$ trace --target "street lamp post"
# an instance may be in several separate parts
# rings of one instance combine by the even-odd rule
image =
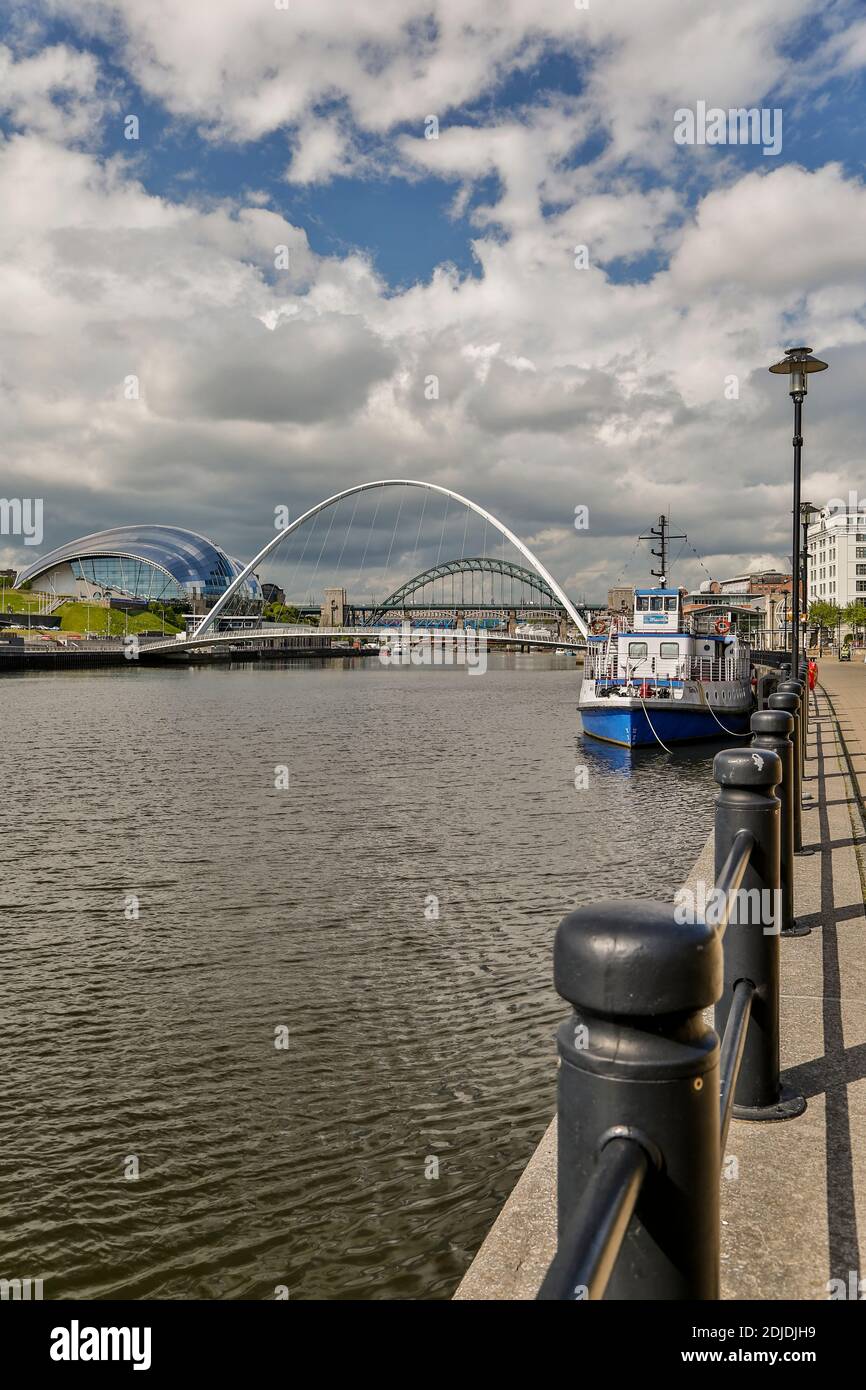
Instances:
[[[796,676],[799,663],[800,569],[800,502],[802,437],[802,406],[808,387],[808,373],[827,370],[828,364],[812,356],[811,349],[802,346],[786,350],[784,359],[772,365],[769,369],[771,373],[790,376],[789,392],[794,402],[793,466],[793,521],[791,657],[792,675]]]
[[[807,502],[801,502],[800,511],[802,529],[801,542],[801,564],[803,599],[805,622],[804,651],[808,654],[809,644],[809,601],[808,578],[808,529],[813,509],[811,504]]]

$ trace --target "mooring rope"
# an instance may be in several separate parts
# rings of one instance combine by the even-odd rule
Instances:
[[[665,745],[660,738],[655,729],[650,718],[643,698],[638,690],[637,694],[642,706],[646,718],[650,728],[654,735],[657,741],[663,749],[671,755],[672,750]]]
[[[717,717],[709,703],[702,685],[699,685],[703,702],[706,708],[720,728],[727,734],[732,737],[748,738],[751,737],[751,730],[744,733],[738,733],[727,728],[721,722]]]

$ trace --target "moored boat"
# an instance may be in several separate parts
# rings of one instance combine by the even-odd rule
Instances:
[[[589,636],[578,709],[585,734],[626,748],[746,735],[754,706],[750,646],[737,632],[735,620],[721,612],[704,631],[698,616],[686,617],[683,612],[684,590],[666,586],[664,572],[653,572],[661,581],[658,587],[633,589],[633,612],[612,618],[604,631]]]

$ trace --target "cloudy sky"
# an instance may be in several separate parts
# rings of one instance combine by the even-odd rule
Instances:
[[[787,561],[790,506],[790,405],[783,383],[765,371],[787,345],[805,341],[832,364],[807,399],[804,495],[818,504],[866,485],[862,451],[866,422],[866,191],[864,187],[866,14],[857,0],[375,0],[6,0],[0,38],[0,416],[3,496],[44,499],[44,549],[98,527],[141,521],[190,525],[247,560],[272,533],[276,505],[296,515],[324,496],[364,479],[407,476],[450,485],[491,509],[529,543],[571,592],[600,598],[615,579],[643,580],[633,538],[665,510],[716,575]],[[418,495],[340,509],[294,557],[293,597],[339,579],[364,593],[381,593],[434,559],[481,548],[486,538]],[[781,111],[781,152],[767,155],[759,144],[677,144],[675,112],[700,104]],[[0,536],[0,561],[23,567],[36,553],[13,536]],[[687,547],[674,576],[691,584],[707,574]],[[573,528],[577,505],[589,506],[589,530]]]

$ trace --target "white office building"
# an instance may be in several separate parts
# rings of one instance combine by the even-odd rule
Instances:
[[[866,516],[861,512],[828,510],[819,512],[817,522],[808,528],[808,602],[822,601],[834,604],[843,609],[850,603],[857,601],[866,602]]]

